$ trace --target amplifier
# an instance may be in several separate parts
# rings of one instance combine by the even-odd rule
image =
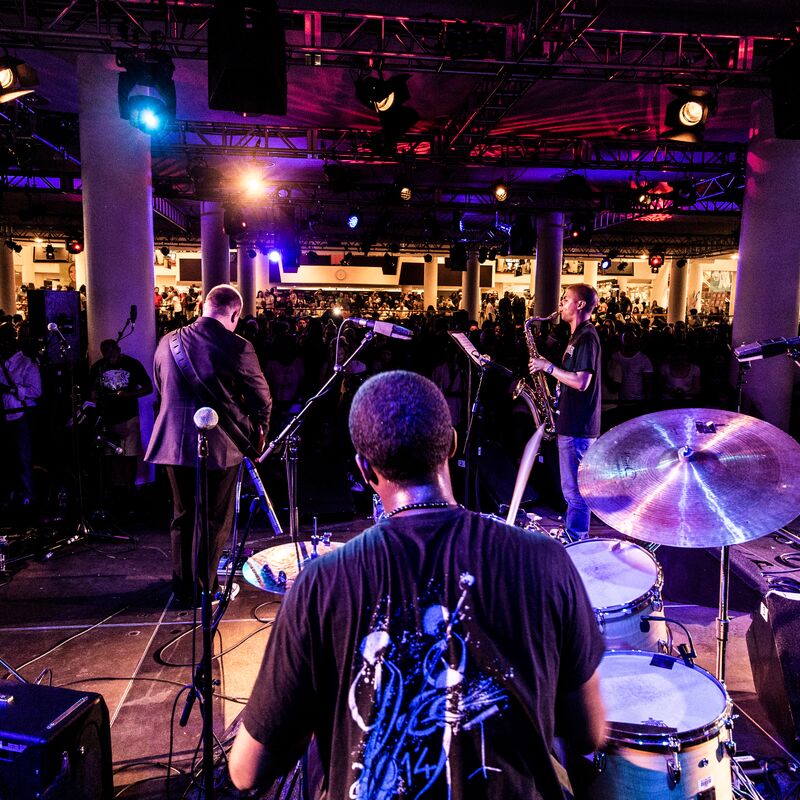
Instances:
[[[44,686],[0,680],[0,800],[112,800],[113,788],[109,714],[102,695]]]

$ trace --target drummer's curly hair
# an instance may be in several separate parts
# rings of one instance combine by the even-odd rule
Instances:
[[[447,460],[453,440],[450,413],[445,399],[438,387],[430,380],[415,373],[397,370],[377,374],[364,383],[354,397],[349,415],[349,427],[352,440],[357,452],[365,457],[373,468],[388,479],[400,483],[421,480],[431,477],[437,468]]]

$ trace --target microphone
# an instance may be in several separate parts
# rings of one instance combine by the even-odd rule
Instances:
[[[733,350],[736,360],[742,362],[768,358],[785,353],[790,350],[800,347],[800,337],[795,337],[791,338],[779,338],[763,340],[743,344]]]
[[[68,341],[58,326],[55,322],[50,322],[47,326],[48,331],[57,335],[61,341],[65,349],[70,349],[70,345]]]
[[[131,325],[135,325],[138,315],[138,309],[136,304],[132,304],[130,308],[129,318],[131,323]]]
[[[206,431],[214,429],[217,425],[219,421],[218,413],[212,408],[208,407],[201,407],[194,413],[193,420],[196,428],[201,431]]]
[[[383,321],[366,319],[357,317],[349,317],[347,321],[356,325],[356,326],[371,329],[375,333],[392,338],[407,340],[411,339],[414,334],[412,330],[404,327]]]
[[[257,495],[260,501],[262,510],[266,513],[270,521],[272,527],[276,535],[282,535],[283,532],[279,521],[272,505],[267,495],[260,476],[252,460],[248,457],[244,457],[243,462],[249,474]]]

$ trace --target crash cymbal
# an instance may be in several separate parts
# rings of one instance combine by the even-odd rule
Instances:
[[[652,413],[628,421],[603,434],[589,449],[578,471],[579,491],[593,512],[603,521],[621,533],[642,541],[681,547],[716,547],[749,541],[776,530],[800,515],[800,445],[789,435],[767,422],[729,411],[693,408]]]
[[[256,553],[247,559],[242,569],[242,575],[247,582],[262,590],[283,595],[290,589],[302,568],[309,562],[315,558],[321,557],[341,546],[344,543],[331,541],[327,542],[318,541],[315,549],[312,541],[303,541],[298,544],[299,554],[292,542],[273,546]]]

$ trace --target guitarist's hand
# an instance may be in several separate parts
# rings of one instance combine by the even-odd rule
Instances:
[[[258,426],[257,447],[258,453],[260,454],[264,452],[266,445],[266,438],[267,432],[264,426],[260,425]]]

